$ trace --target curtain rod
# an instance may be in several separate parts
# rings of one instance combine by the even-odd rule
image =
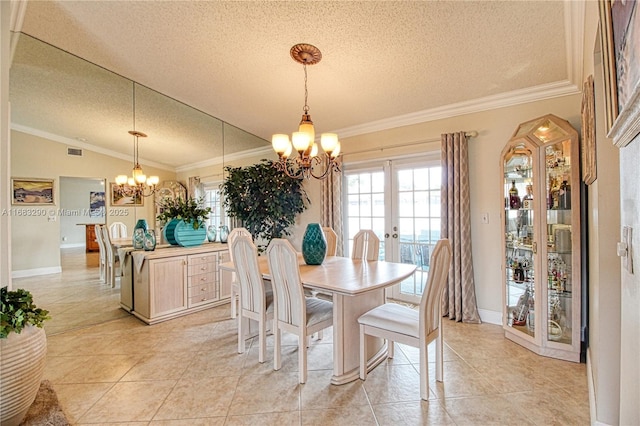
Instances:
[[[428,143],[437,142],[441,140],[441,138],[432,138],[429,139],[413,142],[401,144],[385,146],[378,149],[379,151],[383,151],[387,149],[401,148],[406,147],[425,144]],[[465,137],[470,138],[478,136],[478,132],[474,130],[474,131],[465,131]],[[360,151],[356,151],[342,154],[343,156],[364,153],[369,153],[373,150],[362,150]]]

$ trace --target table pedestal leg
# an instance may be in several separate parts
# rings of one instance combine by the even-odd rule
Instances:
[[[384,289],[380,289],[353,296],[334,294],[333,299],[333,316],[334,370],[331,383],[337,385],[345,384],[357,380],[359,376],[359,330],[358,317],[371,309],[384,303],[385,299]],[[372,369],[385,359],[387,355],[387,350],[383,339],[367,336],[368,370]]]

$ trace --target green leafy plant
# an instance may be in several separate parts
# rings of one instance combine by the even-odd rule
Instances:
[[[204,223],[211,211],[211,207],[202,207],[203,203],[202,199],[197,200],[191,197],[184,200],[180,197],[173,199],[165,198],[159,205],[161,213],[156,218],[160,221],[166,223],[173,219],[182,219],[185,223],[192,224],[194,230],[198,229],[205,224]]]
[[[267,244],[274,238],[280,238],[285,235],[290,235],[288,228],[295,223],[296,216],[304,211],[309,203],[308,197],[302,186],[303,181],[291,178],[275,168],[271,160],[262,160],[262,162],[251,166],[243,167],[224,167],[228,175],[220,188],[224,199],[224,203],[228,216],[241,220],[243,225],[252,235],[255,239],[264,239]]]
[[[42,327],[44,321],[50,319],[49,311],[39,308],[34,304],[32,295],[28,290],[20,289],[10,292],[6,286],[0,289],[0,302],[1,306],[0,319],[0,338],[6,338],[11,332],[20,333],[24,327],[30,325]]]

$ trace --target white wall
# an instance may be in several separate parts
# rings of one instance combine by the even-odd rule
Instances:
[[[640,254],[640,186],[638,176],[638,166],[640,162],[640,135],[627,146],[620,149],[621,205],[621,226],[628,226],[633,229],[631,254],[634,267],[633,273],[626,269],[622,269],[621,318],[620,403],[620,424],[629,425],[640,425]]]
[[[599,22],[597,2],[587,2],[585,12],[585,26],[583,80],[589,75],[594,75],[595,98],[597,180],[587,188],[587,238],[587,250],[589,257],[587,268],[589,307],[588,311],[589,321],[587,358],[592,422],[599,424],[619,424],[620,381],[620,267],[616,252],[620,223],[620,184],[618,150],[606,136],[602,60],[599,41],[596,37]]]
[[[60,179],[60,209],[63,214],[59,214],[60,226],[60,247],[63,248],[85,246],[86,242],[86,229],[84,224],[104,224],[106,219],[106,197],[105,200],[105,209],[102,216],[90,216],[90,192],[103,192],[107,195],[105,179],[101,178],[90,178],[68,177],[62,176]]]

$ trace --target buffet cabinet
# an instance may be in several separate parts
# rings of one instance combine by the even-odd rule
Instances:
[[[504,202],[502,211],[503,235],[503,327],[507,338],[541,355],[572,361],[579,362],[581,346],[580,332],[581,324],[581,262],[579,144],[577,131],[566,121],[553,115],[547,115],[519,125],[502,152],[500,164],[502,173],[501,189]]]
[[[176,247],[169,247],[147,252],[143,251],[129,251],[123,264],[124,272],[121,282],[121,306],[146,323],[153,324],[230,302],[231,279],[218,268],[220,264],[229,261],[228,248],[226,244],[218,244],[212,243],[190,248]],[[127,285],[131,285],[130,291],[125,291]]]

